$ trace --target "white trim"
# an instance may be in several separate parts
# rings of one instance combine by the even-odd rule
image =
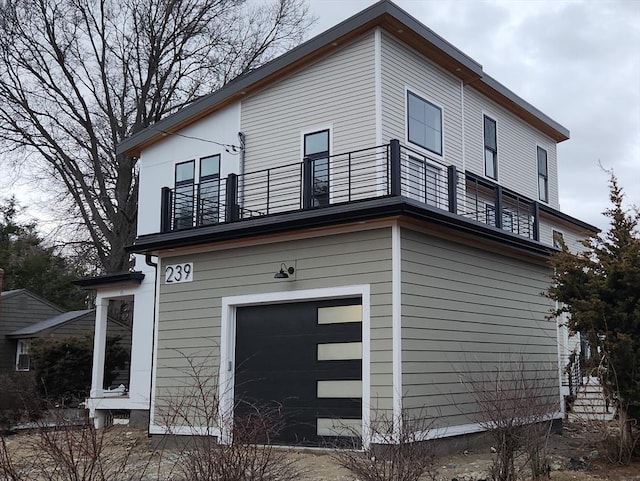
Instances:
[[[482,177],[494,183],[498,183],[501,175],[500,158],[501,147],[500,149],[499,121],[498,117],[495,113],[487,111],[483,108],[481,112],[480,124],[481,138],[482,166],[481,173]],[[493,178],[486,175],[485,143],[484,142],[484,116],[488,117],[495,122],[496,128],[496,160],[495,165],[496,177]]]
[[[461,130],[462,144],[461,148],[462,162],[462,171],[466,173],[466,136],[465,123],[466,121],[465,116],[465,112],[464,105],[465,107],[464,86],[464,81],[460,80],[460,97],[461,119]]]
[[[446,111],[444,105],[418,89],[412,87],[405,84],[404,89],[404,137],[405,143],[413,149],[427,157],[429,157],[441,164],[445,162],[446,153],[445,144],[445,127]],[[421,98],[441,110],[441,154],[436,153],[410,141],[408,135],[408,103],[407,101],[409,92]]]
[[[393,421],[394,439],[398,439],[402,428],[399,423],[402,421],[402,337],[401,314],[401,229],[397,221],[392,227],[392,361],[393,383]]]
[[[281,302],[343,298],[355,296],[361,297],[362,309],[362,419],[364,428],[368,426],[371,418],[370,381],[370,284],[364,284],[347,286],[252,294],[222,297],[221,302],[221,326],[220,349],[219,393],[221,417],[233,415],[234,395],[236,309],[240,307]],[[223,428],[227,425],[222,418],[219,425],[223,427],[220,434],[220,442],[225,443],[231,442],[231,433],[228,428]],[[371,438],[370,431],[366,428],[363,435],[363,445],[368,447]]]
[[[156,435],[186,435],[191,436],[195,435],[204,436],[214,436],[218,438],[221,436],[220,429],[216,427],[196,426],[173,426],[175,427],[154,424],[150,424],[149,429],[149,434]]]
[[[157,377],[158,354],[159,316],[159,309],[162,259],[161,257],[156,257],[157,266],[154,273],[156,273],[154,298],[155,300],[154,312],[155,322],[153,335],[155,340],[153,347],[152,360],[153,366],[150,384],[150,428],[155,425],[155,409],[156,393],[155,384]]]
[[[479,423],[471,423],[466,424],[437,428],[427,430],[414,432],[410,437],[415,441],[423,441],[458,436],[486,431],[486,428]],[[380,444],[390,444],[394,441],[388,437],[378,435],[371,441]],[[564,414],[559,411],[544,417],[544,420],[549,420],[564,419]]]

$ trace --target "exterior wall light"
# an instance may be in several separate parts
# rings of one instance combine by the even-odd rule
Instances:
[[[282,263],[279,272],[274,275],[275,280],[276,279],[286,279],[296,271],[293,267],[287,267],[285,263]]]

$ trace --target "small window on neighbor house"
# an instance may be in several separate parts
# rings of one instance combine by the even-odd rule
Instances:
[[[16,371],[30,371],[30,354],[29,356],[30,341],[19,340],[17,343],[16,360]]]
[[[408,141],[442,156],[442,109],[411,92],[407,92],[407,117]]]
[[[537,147],[538,180],[539,200],[544,202],[548,202],[548,172],[547,151],[541,148],[542,147]]]
[[[497,179],[497,172],[498,168],[497,161],[497,132],[496,121],[485,115],[484,118],[484,149],[485,171],[486,176],[493,179]]]
[[[552,235],[553,241],[553,247],[557,249],[562,249],[562,245],[564,244],[564,238],[562,233],[558,231],[554,230],[553,231]]]

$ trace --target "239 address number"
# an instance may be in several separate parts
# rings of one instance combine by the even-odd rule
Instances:
[[[168,265],[165,268],[165,283],[172,283],[191,282],[193,277],[193,263],[184,263],[180,264]]]

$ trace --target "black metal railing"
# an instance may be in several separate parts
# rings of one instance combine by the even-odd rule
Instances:
[[[230,174],[226,179],[213,179],[199,184],[162,189],[162,232],[200,227],[281,213],[318,208],[387,196],[401,196],[434,208],[440,209],[517,234],[539,240],[538,203],[474,174],[457,170],[455,166],[442,164],[409,147],[403,146],[395,139],[388,144],[322,158],[306,158],[301,162],[241,174]]]

